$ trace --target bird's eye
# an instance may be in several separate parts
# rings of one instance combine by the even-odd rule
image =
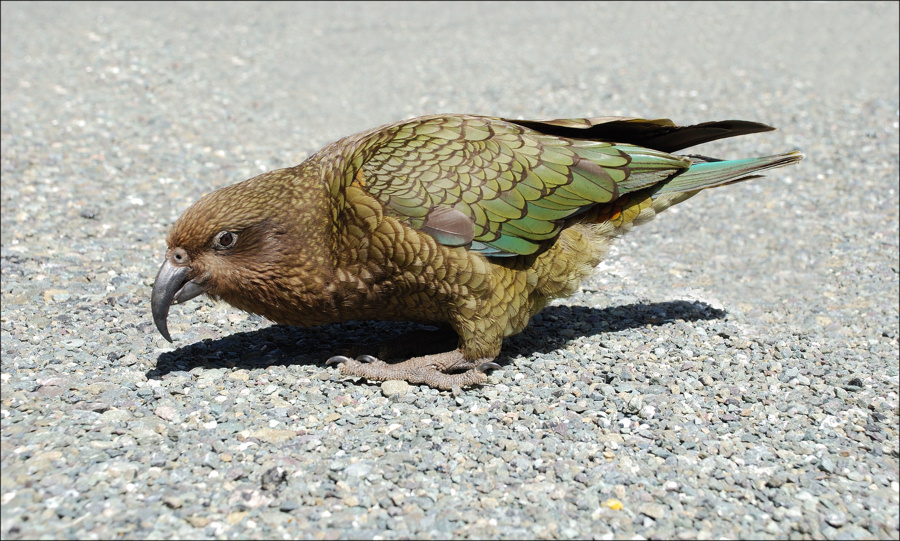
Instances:
[[[237,239],[237,234],[227,231],[222,231],[215,236],[214,243],[214,248],[219,250],[226,249],[233,247],[236,243]]]

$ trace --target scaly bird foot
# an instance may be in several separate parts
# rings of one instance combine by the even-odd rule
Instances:
[[[327,365],[340,364],[339,370],[344,375],[363,377],[369,380],[403,380],[413,384],[424,384],[440,389],[448,390],[454,387],[460,387],[487,382],[487,371],[499,368],[492,358],[483,358],[476,360],[466,360],[459,349],[453,351],[437,354],[416,357],[400,363],[389,364],[368,355],[362,355],[354,359],[343,356],[335,356],[325,361]]]

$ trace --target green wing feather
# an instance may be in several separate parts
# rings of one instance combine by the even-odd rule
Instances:
[[[689,160],[634,146],[605,142],[572,140],[549,135],[499,119],[469,116],[440,116],[414,120],[381,130],[362,168],[365,189],[384,204],[389,212],[415,228],[422,228],[426,214],[438,206],[450,207],[470,218],[474,224],[473,244],[468,248],[492,255],[523,255],[538,252],[543,242],[559,234],[567,218],[593,205],[614,200],[624,191],[621,183],[637,174],[641,181],[623,187],[626,191],[651,184],[689,166]],[[460,242],[462,238],[452,235],[441,235],[446,242]]]
[[[357,142],[355,165],[362,164],[351,176],[384,205],[386,211],[416,229],[423,229],[445,245],[462,245],[490,256],[510,256],[536,253],[560,233],[568,219],[599,204],[607,204],[628,193],[659,186],[659,192],[687,192],[742,179],[759,170],[800,160],[792,155],[763,159],[728,162],[703,160],[668,154],[684,145],[747,133],[772,130],[766,125],[740,121],[729,121],[677,128],[670,120],[606,118],[545,121],[519,121],[477,116],[449,115],[419,118],[374,130]],[[471,220],[473,227],[466,225],[463,215]]]

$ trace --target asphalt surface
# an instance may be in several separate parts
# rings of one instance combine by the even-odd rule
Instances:
[[[49,538],[489,537],[494,538],[898,538],[898,514],[898,244],[898,3],[604,3],[300,4],[53,3],[4,2],[2,6],[2,366],[0,532],[4,539]],[[779,131],[712,143],[696,152],[730,159],[803,149],[805,161],[756,180],[703,193],[624,237],[580,292],[545,309],[522,334],[507,341],[489,385],[453,393],[343,379],[324,362],[342,342],[372,342],[403,332],[405,325],[362,322],[307,330],[281,327],[202,298],[171,309],[172,346],[158,335],[150,318],[150,290],[165,249],[165,233],[181,212],[204,193],[278,167],[291,166],[341,136],[403,118],[448,111],[535,119],[616,115],[671,119],[682,124],[734,118],[769,123]]]

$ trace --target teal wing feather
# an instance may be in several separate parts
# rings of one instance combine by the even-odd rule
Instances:
[[[383,128],[372,136],[354,179],[383,204],[387,212],[413,227],[430,233],[441,243],[452,246],[462,245],[491,256],[525,255],[538,252],[547,241],[558,235],[567,219],[595,205],[613,201],[622,194],[652,186],[690,168],[691,159],[640,146],[605,141],[573,139],[540,132],[527,126],[497,118],[448,115],[421,118]],[[555,126],[574,130],[598,120],[555,121]]]

